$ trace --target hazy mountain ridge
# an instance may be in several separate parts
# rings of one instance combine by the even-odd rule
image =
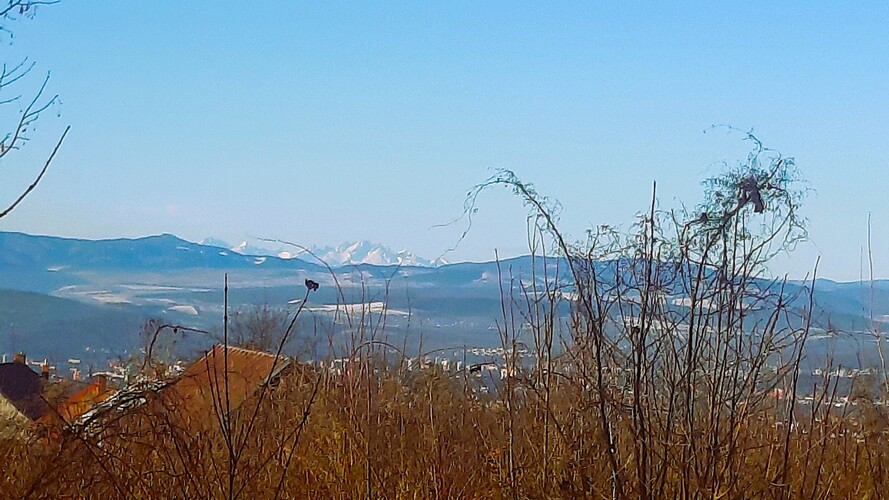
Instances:
[[[242,255],[232,255],[224,249],[190,242],[169,234],[144,237],[95,240],[30,235],[16,232],[0,232],[0,266],[10,269],[21,267],[57,272],[75,269],[152,269],[249,267],[257,264],[256,258]],[[285,264],[291,267],[295,265],[311,267],[318,267],[304,262],[293,262]],[[284,265],[282,259],[271,259],[268,265]]]
[[[218,329],[221,320],[224,276],[228,276],[230,304],[234,310],[257,303],[281,307],[306,295],[305,278],[321,283],[319,291],[311,294],[309,305],[312,316],[336,304],[385,303],[394,314],[386,325],[394,335],[420,332],[426,335],[423,345],[497,345],[496,323],[501,317],[501,291],[518,299],[535,283],[542,288],[544,264],[550,278],[559,274],[566,299],[572,291],[565,259],[522,256],[495,262],[465,262],[432,267],[364,263],[347,265],[328,271],[325,267],[298,259],[240,254],[227,247],[195,244],[170,235],[96,241],[0,232],[0,286],[10,299],[0,302],[0,342],[12,335],[16,340],[5,349],[21,348],[45,353],[54,342],[72,351],[73,356],[85,356],[83,348],[96,349],[101,339],[112,338],[114,350],[137,347],[140,321],[149,316],[211,330]],[[818,279],[815,289],[815,327],[858,333],[881,325],[884,331],[889,323],[889,280],[847,283]],[[342,254],[370,256],[373,245],[334,249]],[[809,304],[805,293],[800,293],[791,306],[802,311]],[[668,292],[668,303],[680,308],[683,300],[679,291]],[[614,266],[612,262],[597,263],[604,280]],[[30,303],[40,304],[40,314],[21,314]],[[788,293],[805,285],[798,281],[787,284]],[[871,322],[871,294],[875,308]],[[560,314],[567,314],[567,302]]]

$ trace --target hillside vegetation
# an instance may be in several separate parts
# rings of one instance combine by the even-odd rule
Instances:
[[[581,244],[568,244],[558,229],[555,207],[505,170],[470,192],[467,212],[484,189],[506,185],[531,207],[529,238],[533,255],[559,255],[566,259],[569,286],[543,263],[526,286],[515,288],[509,269],[500,268],[501,314],[497,321],[501,347],[494,371],[479,363],[455,369],[434,363],[434,353],[421,351],[415,357],[387,341],[385,311],[355,315],[342,323],[351,338],[347,349],[323,361],[299,358],[281,373],[272,368],[256,390],[244,390],[237,374],[207,378],[205,410],[147,389],[79,424],[0,443],[0,490],[13,497],[212,498],[882,498],[889,494],[888,420],[882,398],[888,383],[881,334],[875,322],[871,332],[880,362],[875,370],[848,374],[825,356],[821,376],[802,385],[801,366],[812,327],[814,272],[807,286],[788,289],[784,280],[768,278],[765,265],[806,235],[797,211],[802,195],[792,160],[766,149],[751,136],[754,148],[746,162],[706,183],[705,201],[691,211],[661,211],[653,192],[651,205],[628,235],[601,225]],[[270,350],[279,354],[290,337],[301,335],[295,326],[316,283],[306,280],[305,298],[296,304]],[[142,374],[164,382],[148,348]],[[681,308],[664,300],[679,290],[688,298]],[[571,314],[564,322],[556,308],[567,303]]]

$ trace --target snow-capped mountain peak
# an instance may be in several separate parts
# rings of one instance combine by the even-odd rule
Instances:
[[[343,243],[335,247],[329,246],[313,246],[310,253],[290,245],[280,244],[259,240],[255,241],[246,240],[236,245],[231,245],[217,238],[205,238],[200,244],[221,247],[243,255],[273,256],[285,259],[295,258],[315,263],[319,259],[333,267],[362,264],[368,264],[384,266],[393,265],[428,267],[436,267],[448,263],[441,258],[432,260],[420,257],[407,250],[395,251],[383,245],[365,240]]]
[[[377,243],[366,241],[357,241],[359,242],[344,243],[335,248],[329,247],[316,248],[312,251],[320,258],[331,265],[367,264],[380,265],[397,265],[430,267],[438,265],[433,261],[419,257],[406,250],[397,252]]]

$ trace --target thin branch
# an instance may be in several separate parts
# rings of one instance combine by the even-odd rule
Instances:
[[[39,174],[32,183],[13,203],[0,213],[0,218],[5,217],[14,209],[34,190],[42,179],[49,167],[60,147],[70,129],[70,125],[67,126]]]

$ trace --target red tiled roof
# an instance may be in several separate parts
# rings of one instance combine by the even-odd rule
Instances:
[[[216,345],[203,357],[190,366],[169,389],[170,395],[174,395],[183,404],[182,408],[194,414],[212,415],[215,407],[223,411],[226,406],[226,371],[228,374],[228,406],[233,410],[237,408],[261,386],[270,380],[274,380],[290,363],[289,359],[282,356],[277,358],[271,354],[229,346],[227,350],[221,345]]]
[[[107,386],[107,379],[103,376],[99,376],[89,384],[68,398],[59,406],[58,410],[59,414],[67,423],[71,423],[95,406],[105,400],[116,392],[116,390]]]

